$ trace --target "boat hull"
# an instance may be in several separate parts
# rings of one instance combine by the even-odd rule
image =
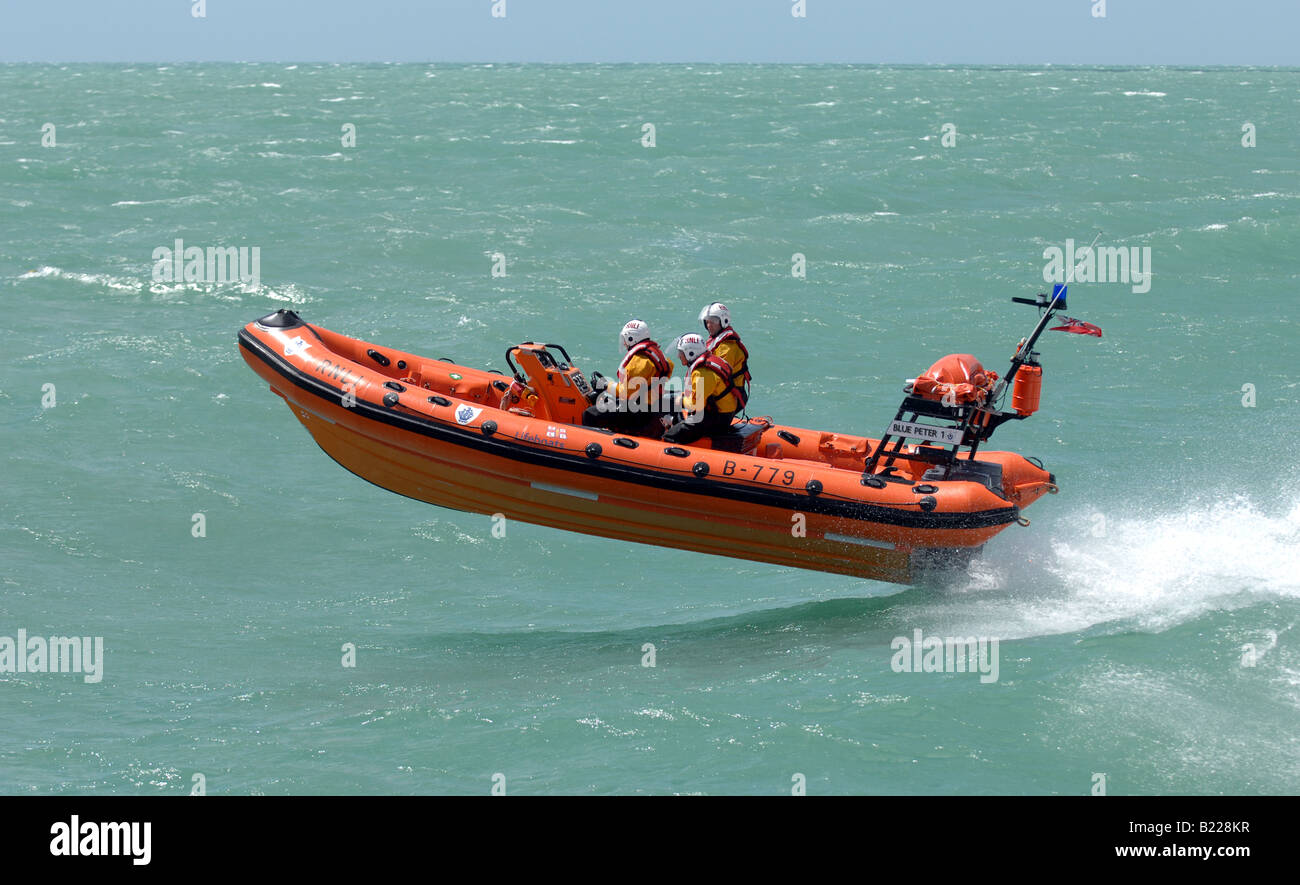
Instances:
[[[349,339],[303,323],[279,327],[254,322],[240,331],[240,351],[248,365],[283,399],[320,447],[344,468],[387,490],[441,507],[494,515],[583,534],[907,584],[927,565],[973,552],[1018,517],[1021,505],[974,482],[920,484],[911,479],[887,482],[882,490],[861,485],[858,471],[810,461],[806,436],[796,445],[781,442],[791,457],[767,443],[764,457],[613,435],[492,408],[494,375]],[[933,510],[922,509],[922,497],[933,499]]]

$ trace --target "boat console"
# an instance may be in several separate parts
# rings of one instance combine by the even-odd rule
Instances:
[[[595,393],[582,372],[573,365],[571,357],[562,345],[525,342],[507,349],[506,360],[514,376],[515,383],[502,399],[502,408],[516,407],[531,412],[533,416],[567,424],[582,424],[582,412],[592,403]],[[522,407],[517,403],[528,403]]]

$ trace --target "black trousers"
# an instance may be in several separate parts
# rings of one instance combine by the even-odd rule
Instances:
[[[583,426],[606,428],[620,434],[657,438],[662,434],[662,424],[660,420],[660,413],[624,411],[603,411],[592,405],[584,411],[582,418]]]
[[[676,424],[663,435],[663,440],[676,444],[688,445],[706,436],[710,437],[728,432],[735,412],[706,411],[700,421],[694,423],[683,421]]]

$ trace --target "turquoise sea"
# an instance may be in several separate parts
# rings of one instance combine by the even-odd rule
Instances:
[[[187,794],[200,781],[209,794],[395,793],[676,794],[1063,794],[1132,793],[1300,793],[1300,322],[1300,70],[636,65],[304,65],[0,65],[0,581],[0,639],[19,635],[103,637],[101,681],[75,673],[0,672],[0,793]],[[949,352],[971,352],[1000,372],[1037,314],[1008,300],[1046,290],[1044,250],[1092,241],[1150,252],[1150,291],[1117,281],[1072,285],[1069,314],[1102,327],[1104,338],[1046,333],[1042,411],[1001,429],[992,446],[1041,457],[1062,485],[946,585],[912,588],[587,537],[513,522],[495,538],[490,518],[438,509],[379,490],[336,466],[238,356],[235,333],[247,321],[284,306],[341,333],[498,369],[506,346],[527,339],[562,342],[585,369],[613,373],[620,325],[638,315],[664,340],[691,330],[704,303],[725,300],[753,355],[754,412],[794,425],[878,435],[893,416],[903,383]],[[922,634],[999,640],[999,675],[895,672],[893,643]],[[155,281],[153,252],[176,242],[259,249],[256,281]]]

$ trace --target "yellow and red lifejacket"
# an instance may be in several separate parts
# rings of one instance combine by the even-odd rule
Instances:
[[[721,396],[730,393],[734,395],[738,404],[738,411],[746,407],[749,396],[749,387],[752,377],[748,367],[748,352],[740,337],[733,327],[728,327],[705,343],[708,354],[717,355],[728,367],[728,373],[723,376],[729,387]],[[733,365],[718,353],[718,346],[731,341],[739,350],[742,356],[738,364]]]
[[[730,364],[717,354],[707,352],[698,358],[690,367],[691,374],[700,369],[707,369],[717,375],[721,383],[721,389],[717,392],[708,395],[704,407],[704,411],[723,411],[731,413],[739,410],[742,403],[741,398],[735,395],[739,391],[730,380],[732,372]],[[719,408],[719,403],[731,394],[737,404],[737,408],[724,410]]]
[[[617,370],[618,391],[626,395],[629,391],[629,379],[626,368],[634,357],[640,357],[649,360],[653,367],[653,374],[648,380],[648,388],[646,393],[655,404],[661,401],[664,380],[672,375],[673,364],[666,357],[657,343],[649,339],[637,343],[628,349]]]

